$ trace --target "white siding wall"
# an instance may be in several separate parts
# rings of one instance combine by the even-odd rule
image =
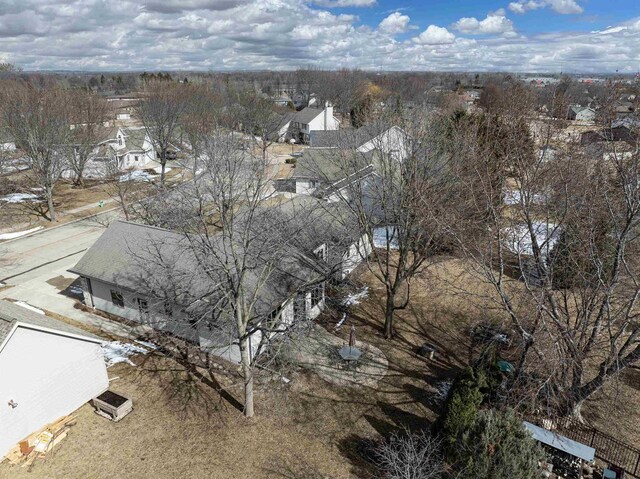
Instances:
[[[102,281],[91,279],[92,296],[87,291],[87,286],[83,285],[86,304],[100,310],[152,327],[157,330],[166,331],[200,345],[204,351],[236,363],[240,363],[240,351],[237,344],[230,344],[226,346],[219,346],[220,341],[219,332],[212,334],[204,326],[194,329],[175,308],[172,318],[156,314],[143,315],[139,312],[137,300],[141,295],[125,290],[118,290],[122,293],[124,300],[124,307],[116,306],[111,299],[111,289],[116,290],[116,287]],[[310,319],[316,318],[324,308],[325,302],[324,298],[315,307],[311,308],[311,292],[305,294],[306,309]],[[289,300],[282,305],[281,320],[286,324],[291,324],[293,320],[293,301]],[[251,336],[251,347],[252,355],[256,352],[262,337],[262,333],[258,331]],[[149,299],[149,306],[153,310],[153,306]],[[229,343],[233,342],[233,338],[229,337]],[[159,309],[157,304],[155,310]]]
[[[359,152],[364,153],[368,152],[376,148],[387,154],[394,153],[396,159],[402,160],[406,158],[410,152],[408,151],[410,146],[406,134],[399,128],[395,126],[362,145],[358,149]]]
[[[368,257],[371,252],[371,245],[367,235],[363,235],[358,242],[352,244],[344,254],[341,271],[342,273],[342,278],[345,278],[350,273],[363,261]]]
[[[155,329],[169,332],[183,338],[197,343],[199,338],[198,331],[192,327],[175,307],[172,317],[155,314],[141,314],[138,308],[137,298],[147,299],[142,295],[129,291],[120,289],[124,299],[124,308],[114,304],[111,297],[111,290],[119,290],[114,286],[109,284],[95,279],[91,279],[92,297],[93,308],[103,311],[143,324],[153,327]],[[148,299],[150,308],[160,310],[160,305],[151,303]]]
[[[99,344],[58,335],[19,327],[0,353],[0,458],[19,441],[45,425],[75,410],[108,388],[108,380],[102,352]],[[16,408],[11,408],[7,404],[11,399],[19,404]]]

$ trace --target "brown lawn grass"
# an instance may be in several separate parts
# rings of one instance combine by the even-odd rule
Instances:
[[[410,307],[398,313],[395,338],[388,342],[381,337],[383,296],[368,271],[359,272],[358,280],[372,285],[370,296],[353,310],[346,324],[336,334],[347,339],[350,325],[356,325],[358,341],[368,342],[383,350],[389,362],[388,374],[374,387],[340,387],[327,383],[311,372],[296,370],[286,374],[293,381],[285,386],[278,377],[261,374],[256,397],[257,418],[245,420],[240,412],[241,386],[236,370],[211,374],[201,370],[187,369],[177,361],[156,354],[135,358],[137,368],[120,363],[109,370],[113,390],[134,398],[134,411],[120,423],[112,423],[94,414],[87,404],[78,411],[78,422],[52,456],[36,464],[31,472],[4,464],[0,465],[0,478],[183,478],[246,478],[333,479],[373,477],[371,465],[361,457],[379,437],[399,428],[415,429],[428,426],[437,418],[438,408],[432,401],[434,383],[454,375],[473,355],[467,329],[477,321],[496,314],[489,300],[480,306],[453,286],[465,281],[481,296],[491,291],[465,273],[464,265],[456,260],[446,260],[420,275],[413,283]],[[638,370],[618,385],[618,399],[610,388],[586,407],[585,414],[598,425],[620,435],[626,441],[638,441]],[[426,341],[439,348],[435,360],[429,361],[415,354],[415,349]],[[327,313],[320,322],[332,332],[337,319]]]

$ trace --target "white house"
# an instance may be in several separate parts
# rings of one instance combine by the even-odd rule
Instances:
[[[577,105],[573,105],[569,108],[568,115],[568,119],[577,121],[586,122],[592,122],[595,120],[596,112],[593,108],[589,107],[584,107]]]
[[[119,169],[124,170],[150,168],[155,165],[155,152],[150,137],[144,127],[123,127],[104,127],[101,133],[102,139],[96,145],[85,167],[84,176],[88,178],[103,178],[107,172],[106,162],[116,159]],[[70,169],[64,173],[64,177],[73,177],[74,172]]]
[[[319,131],[327,131],[338,130],[340,126],[340,120],[334,116],[333,106],[326,102],[324,108],[307,107],[300,111],[286,115],[282,122],[278,132],[278,137],[279,141],[285,141],[293,139],[300,143],[308,143],[312,132]]]
[[[409,155],[411,146],[410,137],[403,129],[397,126],[390,126],[375,123],[366,125],[354,130],[324,131],[316,131],[311,133],[310,138],[310,148],[345,148],[354,149],[361,153],[366,153],[375,149],[387,154],[393,155],[399,159],[404,159]]]
[[[72,326],[4,300],[0,301],[0,458],[18,442],[37,430],[63,416],[69,414],[108,388],[108,379],[101,346],[101,339]]]

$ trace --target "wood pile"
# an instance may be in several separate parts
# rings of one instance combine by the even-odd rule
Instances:
[[[38,459],[44,459],[53,452],[54,448],[66,437],[71,426],[75,425],[77,419],[72,415],[68,415],[63,417],[52,423],[33,433],[13,447],[5,456],[3,460],[8,461],[11,465],[31,468]]]

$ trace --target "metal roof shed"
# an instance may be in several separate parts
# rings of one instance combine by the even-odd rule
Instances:
[[[594,460],[596,450],[593,448],[550,431],[537,426],[526,421],[523,421],[523,425],[532,435],[534,439],[541,443],[558,450],[585,461],[590,462]]]

